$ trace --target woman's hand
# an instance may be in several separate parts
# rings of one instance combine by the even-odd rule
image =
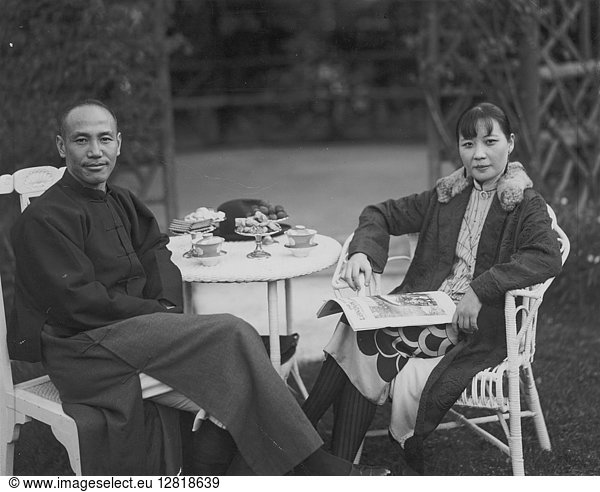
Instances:
[[[344,279],[350,288],[356,291],[361,290],[364,286],[368,286],[371,280],[372,270],[370,262],[367,256],[363,253],[354,253],[348,260],[341,273],[341,278]]]
[[[462,299],[458,302],[452,321],[453,328],[457,329],[465,333],[470,334],[475,333],[478,329],[477,322],[477,318],[482,305],[479,299],[473,290],[469,287]]]

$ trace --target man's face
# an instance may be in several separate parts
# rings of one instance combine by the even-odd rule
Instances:
[[[56,143],[60,156],[65,159],[66,167],[73,177],[86,187],[102,190],[106,190],[106,183],[115,166],[117,157],[120,153],[121,141],[121,134],[117,132],[116,121],[106,109],[95,105],[83,105],[75,108],[68,113],[64,126],[64,135],[56,136]]]

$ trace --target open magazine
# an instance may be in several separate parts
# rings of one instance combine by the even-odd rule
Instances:
[[[317,318],[343,312],[345,316],[345,321],[356,331],[375,329],[379,328],[443,324],[451,322],[456,307],[453,301],[446,293],[439,291],[429,291],[398,294],[341,298],[333,298],[326,301],[317,312]]]

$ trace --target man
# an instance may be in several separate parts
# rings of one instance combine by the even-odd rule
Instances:
[[[83,472],[87,475],[137,475],[178,473],[181,465],[178,409],[195,413],[197,418],[212,417],[201,424],[196,441],[202,444],[194,471],[198,474],[221,474],[233,462],[238,464],[233,473],[271,475],[292,472],[306,474],[386,474],[386,470],[358,468],[321,450],[322,442],[271,365],[259,335],[249,324],[231,315],[182,315],[181,277],[166,247],[169,239],[161,233],[151,212],[129,191],[107,184],[120,152],[122,139],[114,113],[100,101],[88,100],[69,107],[62,116],[56,146],[68,169],[61,180],[30,205],[16,222],[12,235],[16,261],[16,288],[14,318],[8,334],[11,357],[35,362],[41,360],[59,391],[65,411],[75,419],[79,432]]]

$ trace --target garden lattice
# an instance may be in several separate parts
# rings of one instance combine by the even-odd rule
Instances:
[[[597,199],[600,168],[600,143],[596,137],[600,129],[600,45],[597,34],[600,26],[600,4],[589,0],[516,0],[494,4],[491,10],[488,3],[478,0],[447,1],[437,0],[428,3],[428,35],[422,38],[419,51],[421,80],[433,124],[430,140],[437,159],[447,159],[454,154],[454,139],[450,130],[460,110],[476,99],[492,99],[502,104],[519,126],[518,131],[524,160],[530,167],[530,173],[547,190],[553,191],[547,196],[556,202],[574,185],[580,210],[588,201]]]

